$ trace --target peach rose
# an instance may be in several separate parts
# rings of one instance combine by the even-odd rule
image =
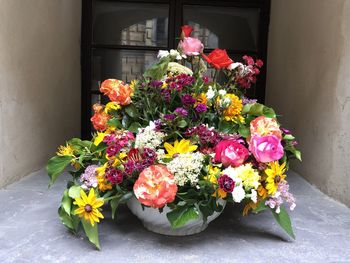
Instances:
[[[143,170],[140,174],[139,177],[135,183],[133,188],[136,198],[144,205],[149,206],[155,208],[161,208],[166,204],[174,201],[177,191],[177,186],[174,181],[174,175],[169,171],[165,165],[153,165]]]
[[[282,133],[277,122],[275,118],[269,118],[264,116],[260,116],[252,120],[250,124],[250,128],[251,136],[256,136],[254,135],[262,136],[273,135],[277,137],[277,138],[281,140],[282,138]]]
[[[121,105],[127,105],[131,103],[131,99],[132,89],[129,85],[124,83],[123,81],[114,79],[107,79],[101,84],[100,91],[109,97],[110,100],[117,103]]]
[[[91,119],[94,129],[98,130],[99,131],[103,131],[107,129],[107,123],[110,118],[110,116],[106,113],[104,111],[104,106],[103,106],[99,104],[94,104],[93,107],[94,112],[95,112]]]

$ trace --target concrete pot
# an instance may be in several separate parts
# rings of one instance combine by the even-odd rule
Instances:
[[[209,223],[218,217],[222,212],[216,212],[208,218],[206,223],[204,224],[201,216],[196,220],[190,221],[184,226],[180,228],[174,229],[171,226],[166,216],[167,213],[171,211],[166,205],[161,214],[158,209],[146,207],[143,210],[139,201],[133,196],[132,198],[127,201],[127,205],[131,212],[141,220],[145,228],[153,232],[164,235],[175,236],[181,236],[192,235],[200,232],[206,229]],[[219,204],[225,207],[227,201],[220,199]]]

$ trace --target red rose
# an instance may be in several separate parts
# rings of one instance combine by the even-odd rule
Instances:
[[[203,54],[204,59],[215,68],[217,69],[221,69],[226,68],[231,64],[233,63],[233,62],[228,55],[226,51],[226,50],[219,49],[215,49],[207,56]]]
[[[191,33],[193,30],[193,28],[189,25],[184,25],[180,28],[182,29],[182,33],[183,37],[189,37]]]

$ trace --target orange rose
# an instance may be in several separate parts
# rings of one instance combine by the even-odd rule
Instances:
[[[177,191],[177,186],[174,181],[174,175],[169,171],[165,165],[153,165],[143,170],[140,174],[139,177],[135,183],[133,188],[136,198],[144,205],[149,206],[155,208],[160,208],[169,203],[173,202],[175,198]]]
[[[124,83],[123,81],[114,79],[107,79],[101,84],[100,91],[109,97],[110,100],[117,103],[121,105],[127,105],[131,103],[131,99],[132,89],[129,85]]]
[[[106,113],[104,111],[104,106],[99,104],[94,104],[93,107],[94,112],[95,112],[91,119],[91,121],[93,125],[94,128],[99,131],[103,131],[107,129],[107,123],[110,118],[110,116]]]
[[[282,134],[278,124],[275,118],[269,118],[264,116],[260,116],[252,120],[250,124],[250,128],[251,136],[255,135],[264,136],[271,135],[275,135],[278,139],[282,139]]]

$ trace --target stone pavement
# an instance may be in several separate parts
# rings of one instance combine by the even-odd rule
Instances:
[[[197,235],[184,237],[169,237],[148,232],[126,207],[121,207],[116,222],[111,220],[109,216],[100,224],[100,239],[102,250],[98,251],[87,241],[83,234],[79,237],[71,234],[59,221],[57,211],[67,176],[62,176],[50,190],[47,186],[48,180],[45,171],[41,170],[12,185],[0,190],[0,262],[32,262],[124,262],[165,262],[169,263],[194,262],[250,262],[350,262],[350,209],[326,196],[293,172],[288,173],[291,190],[297,198],[297,207],[291,215],[297,240],[293,241],[289,239],[274,221],[272,215],[269,211],[243,218],[237,207],[227,206],[224,213],[208,226],[207,230]]]

